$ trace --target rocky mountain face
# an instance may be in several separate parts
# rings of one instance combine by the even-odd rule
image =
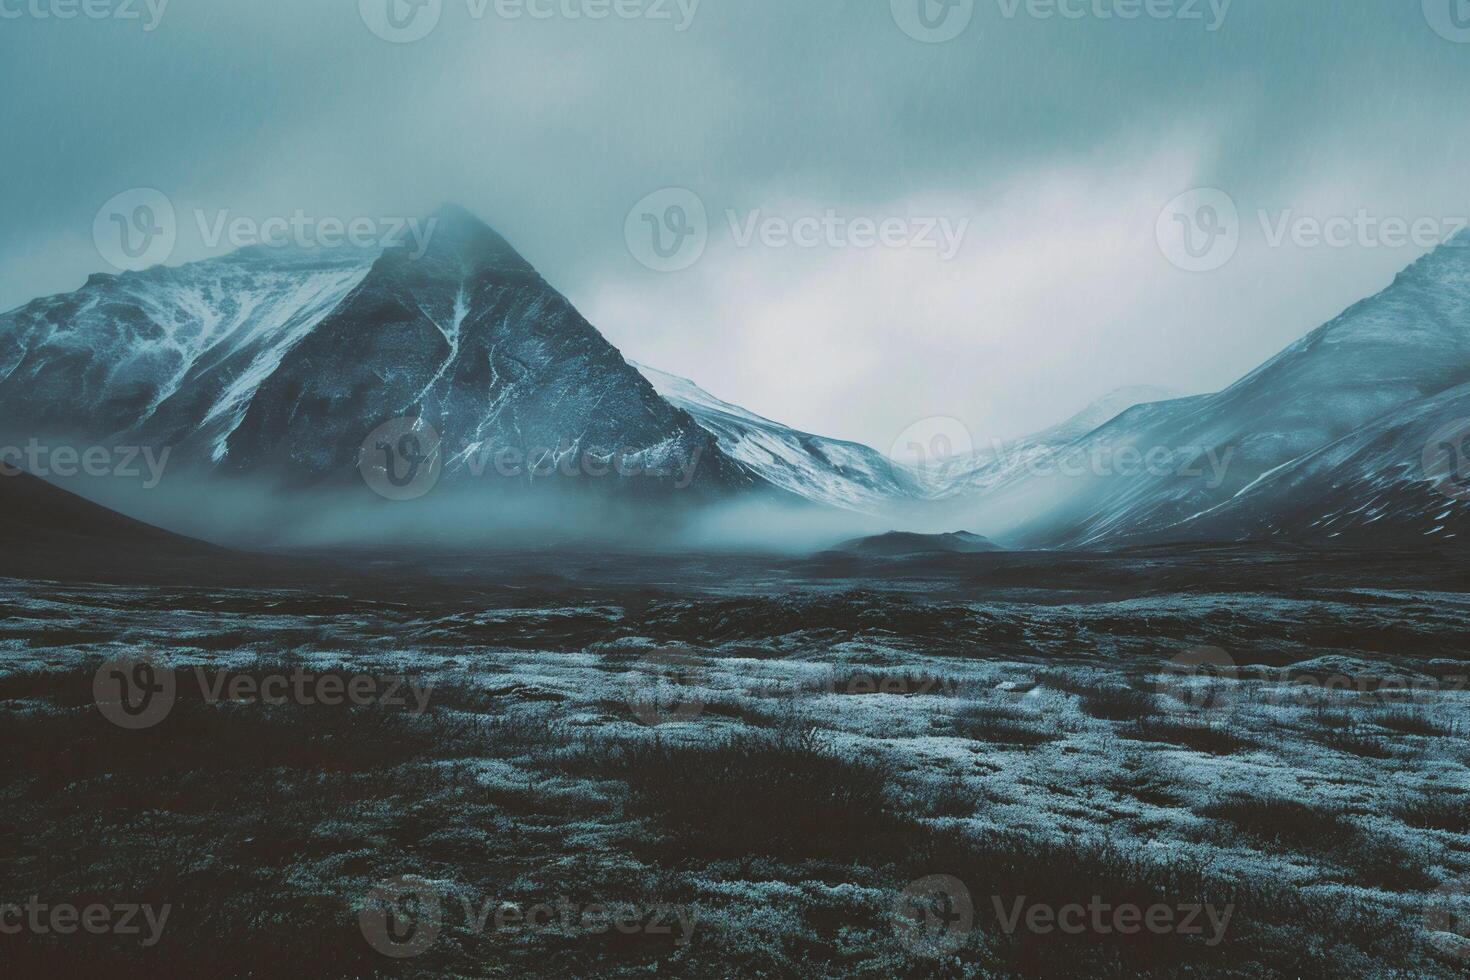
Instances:
[[[1448,506],[1444,536],[1458,517],[1458,500],[1432,491],[1413,507],[1424,514],[1393,533],[1396,522],[1384,513],[1370,530],[1342,517],[1346,513],[1368,514],[1389,476],[1414,501],[1431,489],[1422,463],[1427,437],[1455,420],[1459,400],[1446,393],[1470,381],[1470,235],[1463,235],[1408,268],[1384,291],[1355,305],[1220,393],[1137,406],[1073,441],[1012,457],[1010,466],[980,470],[968,502],[989,519],[976,522],[1012,544],[1052,547],[1094,547],[1140,541],[1190,541],[1270,536],[1325,543],[1365,533],[1376,539],[1425,535]]]
[[[764,480],[805,499],[861,513],[880,514],[888,513],[896,502],[917,499],[921,492],[913,473],[866,445],[821,437],[784,426],[712,396],[691,381],[642,365],[637,366],[663,398],[691,415],[700,426],[717,437],[721,451]]]
[[[173,463],[218,475],[270,476],[291,487],[358,480],[359,464],[387,466],[401,435],[378,435],[395,420],[426,445],[445,481],[480,487],[488,477],[508,486],[567,476],[633,472],[641,479],[569,481],[581,490],[642,496],[694,487],[685,501],[754,493],[892,519],[892,527],[973,527],[1010,547],[1098,547],[1140,542],[1277,538],[1320,543],[1367,541],[1399,545],[1451,542],[1470,529],[1470,233],[1412,264],[1384,291],[1353,306],[1220,393],[1176,399],[1161,389],[1125,389],[1056,427],[953,463],[939,487],[865,446],[801,432],[715,398],[690,381],[629,363],[499,235],[459,208],[435,214],[425,251],[255,248],[180,267],[93,277],[75,293],[40,299],[0,317],[0,437],[70,437],[100,444],[170,447]]]
[[[174,461],[229,474],[267,474],[293,484],[354,478],[369,435],[389,420],[411,418],[436,430],[445,480],[498,477],[512,481],[580,472],[583,459],[596,459],[595,472],[637,470],[639,490],[671,483],[718,492],[756,488],[761,481],[721,453],[713,436],[668,402],[496,233],[463,211],[451,208],[437,213],[428,249],[418,258],[403,248],[374,253],[257,248],[177,268],[95,277],[76,293],[36,301],[0,319],[0,413],[9,432],[41,432],[174,447]]]

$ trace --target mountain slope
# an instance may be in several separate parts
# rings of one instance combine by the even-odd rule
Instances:
[[[1133,386],[1118,389],[1092,403],[1073,416],[1049,428],[1006,444],[984,449],[968,457],[952,461],[933,473],[931,496],[941,500],[967,494],[985,493],[1047,467],[1063,449],[1134,407],[1142,404],[1174,399],[1178,393],[1159,386]]]
[[[1015,541],[1056,545],[1089,545],[1131,536],[1207,537],[1220,531],[1219,523],[1193,523],[1272,474],[1398,411],[1470,380],[1470,233],[1413,263],[1379,294],[1358,303],[1219,394],[1136,408],[1067,447],[1058,457],[1075,475],[1030,476],[1000,488],[985,505],[1011,518],[1010,535]],[[1327,533],[1307,521],[1276,522],[1276,533],[1319,539]],[[1284,507],[1287,501],[1255,493],[1248,498],[1262,506]],[[1231,526],[1261,528],[1271,523],[1264,513],[1261,520],[1234,520]],[[1156,462],[1145,467],[1134,460],[1149,453]],[[1425,411],[1449,411],[1451,406],[1430,404]],[[1021,499],[1034,502],[1024,515]],[[1309,504],[1303,514],[1323,509]]]
[[[270,475],[294,484],[354,479],[366,437],[384,422],[404,417],[420,419],[439,432],[446,481],[502,476],[524,484],[531,465],[628,458],[648,480],[599,480],[598,487],[647,490],[670,485],[684,467],[697,490],[756,489],[764,484],[720,453],[715,439],[667,401],[499,235],[463,211],[446,207],[431,219],[432,236],[422,257],[400,248],[376,253],[258,248],[187,266],[96,277],[75,294],[36,301],[0,318],[0,417],[10,432],[56,434],[173,447],[176,464],[235,474]],[[523,461],[503,473],[494,459]]]
[[[1191,534],[1218,538],[1257,539],[1300,534],[1303,528],[1315,536],[1357,544],[1405,545],[1421,541],[1438,545],[1470,537],[1470,470],[1466,448],[1470,441],[1470,383],[1425,399],[1415,400],[1343,438],[1272,471],[1225,502],[1184,522]]]
[[[82,571],[113,565],[140,565],[159,558],[218,557],[227,553],[222,549],[136,521],[30,475],[0,463],[0,554],[0,575],[34,574]]]
[[[764,418],[710,395],[691,381],[642,365],[636,365],[664,399],[687,412],[707,431],[716,436],[724,453],[767,482],[806,499],[864,513],[880,513],[896,502],[914,497],[918,492],[917,482],[904,468],[870,447],[801,432]]]

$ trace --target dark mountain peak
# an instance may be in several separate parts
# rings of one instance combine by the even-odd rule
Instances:
[[[467,272],[495,271],[533,274],[534,269],[505,238],[476,216],[459,205],[446,203],[419,222],[419,230],[416,235],[412,228],[405,232],[402,243],[388,252],[399,260],[424,261],[432,264],[456,266]]]

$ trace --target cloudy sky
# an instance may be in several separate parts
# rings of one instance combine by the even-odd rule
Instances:
[[[693,378],[715,394],[792,425],[889,449],[906,427],[934,415],[960,419],[979,444],[1053,423],[1120,385],[1161,384],[1189,393],[1222,387],[1298,336],[1380,287],[1470,210],[1470,5],[1461,0],[1233,0],[442,0],[63,0],[0,0],[0,171],[0,309],[75,287],[105,265],[92,236],[98,209],[114,195],[137,187],[160,189],[180,216],[172,263],[218,252],[199,232],[197,216],[395,218],[456,200],[496,226],[629,357]],[[1327,224],[1331,244],[1312,235],[1313,222]]]

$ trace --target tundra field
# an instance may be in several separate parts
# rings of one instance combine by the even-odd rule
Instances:
[[[398,563],[334,557],[276,570],[277,587],[240,586],[229,573],[178,574],[192,585],[4,580],[0,629],[1,819],[19,829],[0,862],[0,945],[15,975],[65,975],[566,976],[1460,976],[1470,963],[1470,664],[1465,645],[1469,577],[1451,557],[1372,555],[1377,588],[1361,587],[1365,555],[1197,549],[1101,555],[963,555],[907,561],[579,555]],[[145,705],[129,682],[158,689]]]

